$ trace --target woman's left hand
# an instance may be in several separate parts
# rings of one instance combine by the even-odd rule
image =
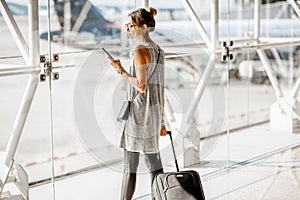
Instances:
[[[162,124],[161,127],[160,136],[166,136],[167,134],[167,132],[165,124]]]

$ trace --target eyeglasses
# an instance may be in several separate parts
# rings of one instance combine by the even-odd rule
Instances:
[[[125,25],[125,29],[128,30],[132,29],[134,27],[139,25],[136,25],[128,23],[126,24]]]

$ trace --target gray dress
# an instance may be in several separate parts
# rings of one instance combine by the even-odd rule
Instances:
[[[147,85],[146,92],[142,94],[130,85],[129,86],[127,92],[130,100],[132,98],[132,104],[128,120],[127,120],[122,134],[120,143],[120,147],[132,152],[155,153],[159,153],[159,136],[161,128],[162,113],[164,97],[164,70],[165,66],[164,55],[164,51],[157,46],[149,43],[142,43],[149,51],[151,55],[151,61],[146,71],[147,75]],[[133,60],[132,62],[129,73],[134,76],[135,76],[134,64]]]

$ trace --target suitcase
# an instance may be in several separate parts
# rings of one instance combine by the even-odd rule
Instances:
[[[178,163],[176,157],[171,131],[166,131],[170,137],[173,153],[175,159],[175,163],[177,172],[172,172],[160,173],[155,176],[152,187],[152,198],[155,200],[205,200],[205,198],[200,178],[199,173],[193,170],[185,171],[179,171]]]

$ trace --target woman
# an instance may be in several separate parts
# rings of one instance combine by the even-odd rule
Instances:
[[[141,8],[134,11],[128,15],[129,21],[125,26],[129,36],[135,43],[132,62],[129,72],[125,71],[120,60],[114,60],[110,58],[111,64],[121,76],[127,80],[130,86],[128,92],[130,100],[132,100],[129,117],[127,121],[121,138],[120,147],[124,149],[124,169],[122,186],[121,199],[131,200],[135,189],[137,167],[138,167],[140,153],[144,153],[146,164],[151,174],[151,181],[153,182],[154,176],[158,173],[163,172],[162,164],[159,152],[159,135],[166,135],[166,129],[163,121],[164,93],[164,69],[165,65],[164,58],[164,51],[149,37],[149,32],[153,31],[155,27],[155,21],[154,17],[157,13],[156,9],[150,7],[148,10]]]

